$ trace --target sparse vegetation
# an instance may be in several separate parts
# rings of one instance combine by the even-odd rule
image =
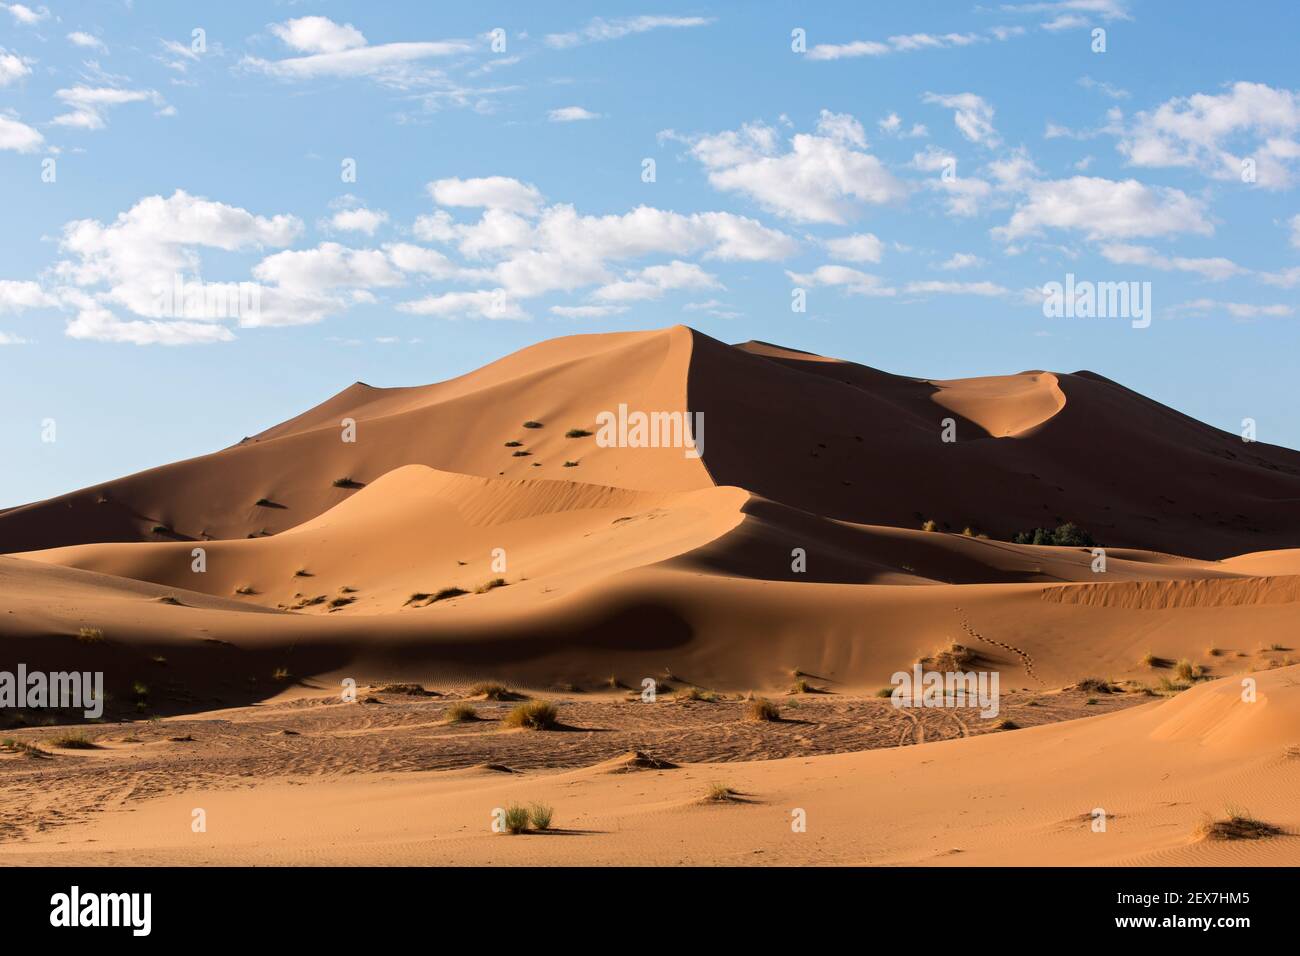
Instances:
[[[779,707],[771,700],[764,698],[755,698],[749,702],[746,708],[746,716],[748,720],[766,722],[775,722],[781,720]]]
[[[78,629],[77,640],[84,643],[101,643],[104,639],[104,635],[102,629],[95,627],[84,626]]]
[[[1073,522],[1067,522],[1057,526],[1054,530],[1039,527],[1032,530],[1018,533],[1012,538],[1013,543],[1023,544],[1059,546],[1092,547],[1095,543],[1091,535]]]
[[[533,420],[525,421],[522,427],[529,429],[539,429],[544,427],[543,423]]]
[[[157,534],[172,534],[172,529],[166,525],[160,524],[156,524],[151,529],[152,533]]]
[[[1009,719],[1004,719],[994,725],[994,729],[1006,731],[1020,729],[1020,725]]]
[[[486,593],[498,587],[506,586],[508,582],[503,578],[498,577],[490,580],[481,585],[477,588],[475,593],[481,594]]]
[[[273,507],[273,502],[267,498],[263,497],[258,499],[255,503],[255,507]]]
[[[1219,647],[1211,646],[1206,649],[1206,655],[1210,657],[1217,657],[1222,655],[1224,653]]]
[[[234,588],[234,593],[241,595],[253,595],[257,593],[254,588],[249,585],[242,585]]]
[[[1175,675],[1179,681],[1190,683],[1202,679],[1205,675],[1204,669],[1199,665],[1193,664],[1190,660],[1183,658],[1178,661],[1175,665],[1174,670]]]
[[[969,648],[953,641],[944,649],[937,652],[931,660],[935,668],[942,671],[958,671],[975,660],[976,654]]]
[[[1160,661],[1153,653],[1147,652],[1140,660],[1141,665],[1150,668],[1154,668],[1159,665]]]
[[[275,681],[284,681],[290,678],[290,674],[287,668],[279,667],[274,670],[272,676]]]
[[[487,699],[504,701],[516,699],[516,695],[503,685],[495,683],[479,683],[469,689],[468,696],[474,697],[481,696]]]
[[[54,737],[49,740],[49,744],[55,748],[73,750],[87,750],[100,749],[96,743],[84,735],[80,734],[67,734]]]
[[[1109,694],[1120,692],[1120,688],[1109,681],[1104,679],[1093,677],[1089,677],[1080,681],[1077,686],[1079,690],[1087,692],[1095,692]]]
[[[705,801],[716,802],[727,802],[733,800],[736,796],[735,791],[725,784],[720,782],[713,782],[708,785],[705,796]]]
[[[1197,830],[1197,834],[1201,839],[1224,840],[1251,840],[1284,835],[1285,831],[1278,827],[1254,818],[1244,810],[1231,807],[1226,807],[1226,819],[1216,820],[1207,816]]]
[[[934,520],[930,519],[923,522],[921,529],[927,532],[938,532],[938,525]]]
[[[566,468],[577,467],[579,463],[576,461],[566,460],[562,466]]]
[[[362,487],[361,483],[356,481],[351,476],[345,476],[335,479],[332,483],[333,487],[349,489],[353,489]]]
[[[515,448],[522,447],[523,443],[517,440],[512,440],[504,442],[504,447]]]
[[[875,692],[875,696],[879,698],[891,698],[895,689],[893,686],[879,689]]]
[[[503,720],[504,726],[522,728],[532,730],[548,730],[556,728],[558,724],[558,708],[548,701],[535,700],[520,704],[511,710]]]
[[[795,681],[791,687],[790,693],[795,694],[815,694],[824,693],[823,689],[813,685],[805,679],[801,678]]]
[[[512,457],[526,457],[531,455],[531,452],[524,450],[517,450],[512,453]]]
[[[695,686],[689,686],[681,689],[676,692],[674,699],[688,701],[715,702],[718,698],[716,694]]]
[[[519,805],[512,805],[505,809],[504,820],[505,831],[513,836],[527,831],[529,815],[527,809]]]
[[[453,704],[448,708],[445,718],[448,723],[463,723],[475,721],[479,719],[476,709],[470,704],[466,702],[458,702]]]
[[[549,829],[552,823],[553,811],[551,806],[540,803],[533,803],[529,809],[529,818],[534,828],[539,831],[545,831]]]
[[[336,610],[355,602],[358,599],[349,595],[344,596],[339,596],[332,599],[328,602],[328,607],[332,610]]]
[[[565,437],[571,439],[587,437],[591,436],[593,433],[587,430],[579,428],[572,428],[565,433]]]

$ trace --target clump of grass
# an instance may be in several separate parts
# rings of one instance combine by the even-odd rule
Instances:
[[[1186,682],[1193,682],[1204,677],[1204,669],[1199,665],[1193,664],[1190,660],[1183,658],[1176,663],[1174,669],[1175,676],[1181,681]]]
[[[481,585],[477,588],[475,593],[481,594],[486,593],[498,587],[506,586],[508,582],[503,578],[498,577],[490,580]]]
[[[566,468],[577,467],[579,463],[575,461],[566,460],[562,466]]]
[[[1157,686],[1160,693],[1178,693],[1187,690],[1190,684],[1180,681],[1174,681],[1167,677],[1162,677]]]
[[[0,749],[20,754],[27,757],[38,758],[47,758],[51,756],[48,752],[33,744],[11,738],[0,740]]]
[[[529,809],[529,818],[534,828],[539,831],[545,831],[549,829],[552,823],[553,811],[551,806],[540,803],[533,803]]]
[[[524,450],[517,450],[512,453],[512,457],[526,457],[531,455],[532,453],[528,451]]]
[[[544,427],[542,423],[534,420],[530,420],[524,422],[522,427],[530,429],[539,429]]]
[[[522,447],[523,443],[517,440],[512,440],[504,442],[504,447],[515,448]]]
[[[528,826],[529,814],[527,809],[519,805],[512,805],[505,809],[504,822],[505,832],[514,835],[526,832]]]
[[[466,702],[458,702],[451,705],[446,712],[445,718],[448,723],[462,723],[475,721],[479,719],[476,709],[470,704]]]
[[[279,667],[274,670],[272,676],[275,681],[284,681],[290,678],[290,674],[287,668]]]
[[[314,576],[306,568],[300,568],[295,571],[294,576],[297,577],[309,577]]]
[[[77,640],[84,643],[101,643],[104,639],[104,635],[102,629],[95,627],[84,626],[79,628],[77,636]]]
[[[351,596],[340,596],[332,599],[328,602],[328,606],[332,609],[338,609],[355,602],[357,599]]]
[[[587,430],[579,428],[571,428],[565,433],[565,437],[570,439],[588,437],[592,435],[593,433]]]
[[[704,799],[710,802],[727,802],[733,800],[737,794],[730,787],[723,783],[719,782],[713,782],[708,785]]]
[[[259,499],[255,502],[255,506],[260,507],[269,507],[273,505],[273,502],[268,499],[264,497]]]
[[[96,743],[84,735],[80,734],[68,734],[54,737],[49,740],[50,745],[59,749],[80,750],[87,750],[100,749]]]
[[[815,694],[824,693],[823,689],[815,686],[805,679],[799,678],[792,684],[790,694]]]
[[[1020,725],[1009,719],[1005,719],[998,722],[994,727],[995,730],[1003,730],[1007,731],[1020,729]]]
[[[963,536],[970,537],[977,537],[977,532],[971,527],[966,525],[961,533]]]
[[[893,687],[880,688],[875,693],[876,698],[892,698],[895,688]]]
[[[1197,830],[1197,834],[1201,839],[1224,840],[1251,840],[1284,835],[1285,831],[1278,827],[1252,817],[1247,811],[1229,806],[1226,810],[1227,817],[1218,821],[1207,816]]]
[[[234,589],[234,593],[241,595],[253,595],[257,593],[253,587],[249,585],[242,585]]]
[[[772,701],[765,698],[755,698],[749,702],[746,708],[746,716],[748,720],[764,722],[774,722],[780,720],[780,711],[778,706]]]
[[[679,700],[683,700],[709,702],[713,702],[718,699],[716,694],[695,686],[689,686],[676,691],[675,698]]]
[[[158,524],[151,527],[151,532],[155,534],[172,534],[172,530],[168,525]]]
[[[332,487],[349,489],[361,487],[361,483],[356,481],[351,476],[344,476],[333,480]]]
[[[936,669],[943,671],[955,671],[960,670],[965,666],[975,660],[976,655],[973,651],[961,644],[954,642],[937,652],[932,659]]]
[[[1140,661],[1140,665],[1150,668],[1154,668],[1158,666],[1161,660],[1151,652],[1148,652],[1144,654]]]
[[[520,704],[511,710],[503,720],[504,726],[522,728],[532,730],[550,730],[558,726],[558,708],[549,701],[535,700]]]
[[[1090,677],[1082,680],[1078,683],[1077,688],[1082,691],[1109,694],[1119,692],[1120,689],[1107,680],[1094,677]]]
[[[1219,647],[1211,646],[1206,649],[1206,655],[1210,657],[1217,657],[1222,655],[1224,653]]]
[[[480,683],[471,687],[468,692],[468,696],[474,697],[481,696],[487,699],[504,701],[515,699],[516,695],[503,685],[495,683]]]
[[[928,532],[936,532],[938,529],[938,525],[934,520],[930,519],[923,522],[922,526],[922,530]]]

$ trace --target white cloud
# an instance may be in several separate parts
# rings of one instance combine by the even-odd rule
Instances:
[[[411,314],[453,318],[465,317],[504,320],[526,320],[530,317],[504,289],[494,289],[469,292],[456,292],[429,296],[421,299],[399,304],[397,309]]]
[[[823,110],[816,134],[797,134],[790,139],[791,151],[780,154],[777,131],[762,124],[746,125],[739,130],[687,139],[692,153],[708,170],[709,182],[718,190],[739,192],[752,198],[764,208],[793,221],[842,223],[857,217],[862,203],[884,204],[904,197],[906,190],[874,155],[862,151],[866,141],[861,125],[852,117]],[[684,139],[668,131],[661,136]]]
[[[0,87],[6,86],[31,74],[31,69],[27,60],[0,47]]]
[[[1284,317],[1292,315],[1295,311],[1293,306],[1285,304],[1274,304],[1266,305],[1221,301],[1206,298],[1202,298],[1174,306],[1166,311],[1171,315],[1187,314],[1202,315],[1225,312],[1234,319],[1250,319],[1264,317]]]
[[[1300,249],[1300,213],[1289,219],[1290,230],[1291,228],[1290,242],[1293,247]]]
[[[0,150],[9,150],[24,153],[36,152],[44,144],[44,138],[37,130],[16,119],[0,114]]]
[[[323,290],[342,288],[367,288],[399,286],[406,281],[382,250],[370,249],[352,249],[333,242],[325,242],[312,249],[283,251],[265,258],[253,268],[252,273],[258,279],[293,293],[313,294]]]
[[[7,280],[0,280],[0,313],[24,311],[28,309],[53,307],[59,304],[57,299],[46,292],[36,281]]]
[[[433,199],[440,205],[458,207],[480,207],[532,215],[536,212],[543,199],[541,192],[534,186],[509,177],[494,176],[468,179],[450,178],[430,182],[426,188]]]
[[[71,108],[70,112],[58,115],[51,122],[55,125],[98,131],[106,126],[106,111],[112,107],[137,102],[149,102],[161,108],[166,105],[160,94],[152,90],[134,90],[111,87],[90,87],[79,85],[75,87],[56,90],[55,96]]]
[[[91,34],[80,31],[75,31],[67,34],[67,39],[74,45],[78,47],[96,50],[104,53],[108,52],[106,45],[97,37]]]
[[[34,8],[21,4],[0,4],[0,8],[6,9],[17,24],[28,26],[34,25],[49,18],[51,14],[45,6]]]
[[[336,230],[360,232],[372,237],[381,225],[388,221],[388,214],[383,211],[377,211],[362,207],[347,209],[336,212],[330,220],[330,226]]]
[[[299,52],[314,54],[328,54],[337,53],[367,45],[367,41],[363,34],[350,23],[341,25],[323,16],[306,16],[271,25],[270,31],[288,46]]]
[[[1078,85],[1086,89],[1096,90],[1113,99],[1127,99],[1130,95],[1128,91],[1117,87],[1106,81],[1099,81],[1086,74],[1077,81]]]
[[[987,297],[1008,296],[1012,294],[1009,289],[988,281],[972,282],[947,282],[930,280],[911,282],[904,287],[904,292],[911,294],[932,294],[971,295]]]
[[[436,242],[445,242],[454,239],[456,234],[454,221],[450,214],[444,210],[439,210],[431,214],[418,215],[412,226],[412,231],[415,236],[423,241]]]
[[[598,318],[621,314],[628,312],[628,307],[624,306],[604,305],[581,305],[577,306],[551,306],[549,312],[560,317],[575,318]]]
[[[245,68],[287,80],[302,81],[330,77],[350,78],[365,77],[385,85],[402,89],[443,80],[442,73],[425,65],[428,60],[472,52],[475,44],[460,40],[401,42],[369,45],[364,36],[350,24],[341,25],[324,17],[310,16],[272,25],[271,31],[293,50],[305,55],[276,60],[247,56],[240,63]]]
[[[29,344],[28,340],[0,331],[0,347],[18,345]]]
[[[866,233],[825,240],[824,245],[832,258],[839,261],[880,263],[882,257],[884,245],[874,234]]]
[[[1078,231],[1090,239],[1115,239],[1188,233],[1211,235],[1214,228],[1205,217],[1203,204],[1177,189],[1145,185],[1135,180],[1117,181],[1094,177],[1077,176],[1068,179],[1037,182],[1026,185],[1026,200],[1017,207],[1006,226],[994,229],[991,234],[1006,241],[1036,234],[1047,228]]]
[[[908,130],[903,130],[903,122],[897,113],[892,113],[878,121],[877,125],[885,135],[903,138],[920,138],[928,135],[928,129],[925,125],[916,123]]]
[[[593,112],[579,106],[570,106],[550,110],[547,115],[550,122],[569,122],[599,119],[601,114]]]
[[[847,267],[834,265],[821,265],[811,273],[787,272],[787,276],[797,285],[810,287],[823,286],[841,287],[848,294],[878,297],[894,296],[898,291],[887,286],[880,277]]]
[[[637,272],[629,274],[627,278],[602,286],[593,293],[593,298],[605,302],[622,302],[659,299],[667,291],[686,289],[709,289],[722,287],[716,277],[706,272],[696,264],[675,260],[667,264],[647,267]]]
[[[1209,280],[1220,281],[1249,272],[1224,257],[1203,258],[1169,257],[1160,254],[1151,247],[1117,243],[1102,245],[1098,251],[1109,261],[1117,264],[1146,266],[1164,271],[1179,271],[1195,273]]]
[[[991,147],[998,146],[1000,140],[993,125],[994,108],[980,96],[969,92],[954,94],[939,94],[927,92],[923,97],[923,102],[935,104],[954,110],[954,123],[963,136],[970,141]]]
[[[1120,130],[1118,148],[1131,165],[1142,167],[1192,167],[1215,179],[1242,181],[1244,161],[1254,161],[1257,184],[1267,188],[1282,189],[1292,185],[1293,167],[1300,158],[1300,93],[1259,83],[1236,82],[1222,95],[1202,94],[1170,99],[1151,112],[1139,112],[1128,126]]]
[[[1106,21],[1131,19],[1127,9],[1126,0],[1045,0],[1045,2],[1032,2],[1020,4],[1002,4],[1001,9],[1006,12],[1025,13],[1066,14],[1070,13],[1095,15]]]
[[[984,264],[984,260],[977,255],[966,253],[956,253],[939,265],[939,268],[946,270],[955,270],[976,267]]]
[[[559,49],[567,48],[587,43],[612,40],[661,28],[685,28],[703,26],[713,23],[715,18],[662,16],[639,16],[612,20],[595,17],[581,30],[546,35],[544,42],[549,46]]]
[[[858,40],[840,44],[818,44],[809,49],[806,55],[808,59],[822,61],[869,56],[883,56],[895,53],[934,49],[956,48],[968,46],[980,42],[984,38],[974,33],[946,33],[942,34],[917,33],[891,36],[884,41]],[[1003,40],[1015,34],[1011,32],[990,32],[996,39]]]

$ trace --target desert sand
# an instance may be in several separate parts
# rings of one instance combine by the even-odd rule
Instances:
[[[909,378],[765,343],[725,344],[682,328],[549,340],[446,383],[384,390],[357,383],[298,417],[215,453],[0,512],[0,652],[30,668],[102,670],[110,697],[104,722],[81,728],[93,748],[61,747],[71,714],[11,713],[0,765],[0,861],[11,863],[854,864],[1293,864],[1300,860],[1300,651],[1300,453],[1222,433],[1091,372],[1021,374],[942,381]],[[899,709],[878,694],[896,672],[945,662],[1000,675],[1002,703],[996,718],[957,708]],[[598,416],[617,407],[704,415],[701,456],[680,447],[605,447],[596,439]],[[505,729],[503,718],[518,701],[482,699],[473,686],[487,681],[559,707],[558,730]],[[554,832],[511,839],[491,831],[495,808],[538,801],[554,806]],[[1078,524],[1104,549],[1104,572],[1093,547],[1013,544],[1017,531]],[[1277,828],[1232,840],[1203,826],[1236,814]],[[775,700],[780,720],[748,720],[751,696]],[[449,724],[448,710],[469,702],[479,719]],[[205,810],[207,831],[191,831],[193,809]]]

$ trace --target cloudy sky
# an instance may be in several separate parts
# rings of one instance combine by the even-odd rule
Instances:
[[[1293,2],[1163,4],[1134,0],[987,3],[760,5],[273,3],[100,3],[0,4],[0,437],[8,462],[0,477],[0,508],[237,442],[360,379],[376,385],[418,385],[459,374],[515,349],[557,335],[687,324],[728,342],[761,338],[926,378],[1088,368],[1234,433],[1251,416],[1262,440],[1300,448],[1295,392],[1300,254],[1300,73],[1294,55],[1300,10]],[[1119,318],[1046,318],[1040,289],[1070,273],[1083,282],[1150,282],[1154,319],[1146,329]],[[40,441],[45,419],[57,422],[57,441]]]

